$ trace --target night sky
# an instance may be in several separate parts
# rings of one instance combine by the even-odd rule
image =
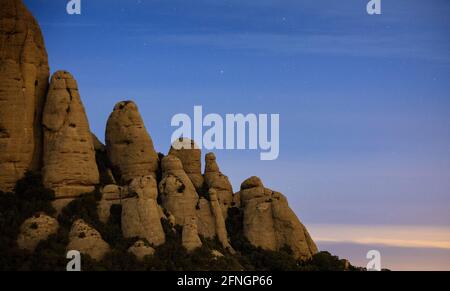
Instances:
[[[382,243],[386,247],[402,247],[389,241],[365,242],[353,237],[352,226],[364,226],[375,237],[393,227],[407,226],[422,244],[402,248],[414,258],[418,246],[434,254],[440,261],[429,260],[434,255],[418,256],[408,264],[417,268],[450,269],[450,2],[445,0],[382,0],[382,15],[370,16],[366,13],[367,0],[223,1],[199,0],[82,0],[82,15],[67,15],[64,0],[24,0],[40,23],[44,34],[52,72],[62,69],[70,71],[77,80],[93,132],[103,141],[106,122],[116,102],[131,99],[137,103],[158,151],[167,153],[173,129],[170,125],[171,117],[178,113],[193,114],[194,105],[202,105],[205,113],[280,114],[280,157],[274,161],[259,161],[259,151],[215,151],[222,171],[230,177],[236,192],[243,180],[252,175],[260,176],[267,187],[283,192],[288,197],[291,206],[323,247],[362,263],[365,255],[359,252]],[[426,227],[440,233],[438,247],[420,233]],[[407,269],[401,256],[394,257],[388,250],[390,268]],[[334,238],[323,238],[324,225],[333,225],[342,232]],[[400,243],[415,239],[399,236]],[[348,243],[358,244],[351,253]]]

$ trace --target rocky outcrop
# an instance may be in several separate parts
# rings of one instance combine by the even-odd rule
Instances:
[[[74,250],[78,251],[83,254],[88,255],[93,259],[98,261],[102,259],[106,253],[110,252],[110,247],[102,238],[100,233],[85,222],[80,219],[73,223],[71,230],[69,234],[69,243],[67,247],[67,251]]]
[[[214,189],[209,190],[209,195],[211,203],[211,207],[214,218],[216,234],[218,239],[224,248],[229,250],[231,253],[235,253],[228,239],[228,236],[226,228],[225,220],[222,213],[222,209],[220,204],[219,203],[218,195]]]
[[[155,253],[155,249],[150,246],[143,241],[141,240],[139,240],[131,246],[128,250],[128,252],[132,253],[138,260],[142,261],[145,257],[150,256],[151,256]]]
[[[258,177],[252,177],[242,183],[240,191],[234,195],[230,181],[220,170],[214,154],[210,153],[205,156],[205,172],[201,173],[201,150],[191,139],[181,138],[172,143],[167,157],[158,156],[135,103],[127,101],[117,103],[107,122],[105,145],[91,132],[75,79],[67,71],[59,71],[54,74],[49,85],[49,71],[46,51],[39,26],[20,0],[2,0],[0,8],[0,191],[10,191],[27,170],[41,170],[45,187],[55,190],[56,200],[52,203],[58,212],[71,201],[84,193],[92,192],[97,185],[101,185],[102,198],[97,205],[97,212],[100,222],[107,224],[111,217],[111,209],[119,211],[123,237],[140,239],[128,250],[140,260],[156,251],[152,248],[164,243],[166,239],[161,219],[167,219],[175,232],[182,226],[182,245],[190,252],[202,246],[202,238],[217,238],[227,252],[235,253],[229,241],[225,222],[230,207],[240,208],[236,213],[243,214],[243,234],[253,245],[270,250],[279,250],[286,246],[290,247],[296,259],[307,259],[317,252],[317,248],[304,226],[290,208],[286,199],[281,193],[266,188]],[[100,261],[110,249],[99,232],[81,220],[76,220],[70,231],[68,250],[77,250]],[[58,231],[58,221],[44,214],[39,214],[24,221],[17,239],[18,248],[33,251],[39,243]],[[216,251],[217,258],[224,255]]]
[[[97,211],[99,219],[102,223],[107,223],[110,217],[111,211],[111,207],[114,205],[121,205],[122,200],[128,195],[126,190],[123,187],[112,184],[104,186],[101,190],[102,197],[97,206]]]
[[[251,177],[242,183],[240,192],[241,204],[243,208],[244,218],[243,224],[244,234],[249,241],[254,245],[269,250],[279,250],[285,246],[290,247],[295,258],[302,259],[307,259],[317,252],[317,248],[304,227],[290,208],[285,197],[280,193],[265,188],[260,179],[256,177]]]
[[[67,72],[61,71],[55,73],[52,77],[44,109],[43,117],[44,139],[43,164],[43,182],[45,186],[55,191],[56,199],[77,197],[81,194],[91,192],[95,189],[95,185],[99,183],[99,175],[96,163],[94,147],[87,117],[78,90],[77,84],[73,77]]]
[[[228,177],[222,174],[216,161],[216,156],[212,153],[208,153],[205,158],[205,167],[204,180],[206,185],[209,190],[213,189],[217,195],[218,200],[222,211],[223,216],[226,220],[228,213],[228,209],[234,205],[233,200],[233,190],[230,182],[229,181]]]
[[[199,200],[197,204],[196,209],[197,223],[198,233],[204,237],[212,239],[217,235],[216,228],[216,223],[210,201],[202,197]]]
[[[165,241],[165,236],[160,219],[161,217],[156,200],[158,194],[156,180],[151,176],[146,176],[133,179],[128,188],[129,195],[133,197],[122,200],[122,231],[125,238],[129,238],[138,237],[146,240],[154,246],[162,245]]]
[[[135,103],[131,101],[124,101],[117,104],[114,109],[107,122],[106,135],[106,143],[107,153],[114,175],[120,183],[125,184],[137,177],[151,175],[156,178],[156,173],[158,169],[158,155],[155,151],[152,140],[149,135]]]
[[[0,191],[10,191],[27,170],[36,170],[40,167],[41,147],[42,142],[41,125],[42,109],[48,85],[49,69],[47,55],[41,31],[37,22],[20,0],[2,0],[0,7],[0,140]]]
[[[20,232],[17,239],[17,244],[20,249],[24,249],[30,251],[34,251],[37,246],[39,242],[47,240],[50,235],[56,234],[59,228],[59,224],[57,220],[51,217],[44,214],[38,214],[24,221],[20,228]]]
[[[201,151],[194,141],[186,138],[180,138],[173,143],[170,149],[169,154],[175,156],[180,159],[184,170],[190,179],[195,188],[199,192],[203,190],[203,184],[204,180],[201,171]]]
[[[199,198],[194,186],[184,170],[181,161],[176,157],[172,155],[168,155],[162,159],[161,165],[162,169],[162,180],[159,184],[160,195],[162,206],[174,216],[176,224],[183,225],[186,218],[196,216],[196,208]]]
[[[301,259],[307,259],[318,252],[318,248],[313,241],[304,225],[299,220],[288,204],[286,197],[280,193],[273,191],[271,196],[272,202],[272,212],[276,237],[278,248],[280,248],[285,245],[290,247],[295,257]]]
[[[202,246],[202,243],[199,237],[197,229],[197,218],[195,217],[186,217],[183,227],[182,232],[182,245],[186,248],[188,252],[191,252],[196,249]]]

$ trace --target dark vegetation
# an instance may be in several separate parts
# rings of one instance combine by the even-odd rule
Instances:
[[[16,242],[21,224],[28,218],[37,213],[43,212],[51,216],[55,216],[55,211],[51,204],[55,194],[43,186],[40,175],[35,173],[27,173],[24,178],[17,183],[13,193],[0,193],[0,270],[35,270],[52,271],[57,270],[64,271],[67,263],[66,254],[66,249],[70,227],[75,220],[81,218],[100,232],[104,240],[110,244],[112,251],[100,262],[94,261],[88,256],[82,255],[82,270],[110,271],[129,270],[174,270],[183,271],[256,270],[279,271],[324,270],[345,270],[345,263],[337,257],[333,256],[327,252],[321,252],[308,261],[299,262],[290,256],[291,250],[287,247],[277,252],[264,250],[253,246],[243,237],[242,220],[242,211],[237,208],[230,208],[227,223],[227,229],[230,235],[232,246],[238,252],[233,255],[223,248],[217,239],[206,239],[202,237],[203,246],[189,254],[181,244],[181,226],[172,227],[167,220],[161,220],[166,236],[166,243],[155,248],[155,254],[140,261],[126,251],[137,239],[124,239],[121,230],[121,206],[115,206],[111,207],[111,215],[108,223],[103,223],[99,220],[96,209],[98,202],[101,198],[101,193],[97,190],[92,193],[88,193],[73,201],[65,207],[57,218],[60,225],[58,233],[41,242],[33,253],[18,249]],[[225,256],[217,257],[212,254],[212,250],[218,251]],[[349,270],[357,270],[350,265]]]

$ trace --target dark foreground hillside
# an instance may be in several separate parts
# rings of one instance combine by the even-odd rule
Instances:
[[[217,240],[201,238],[203,243],[201,247],[189,254],[181,243],[181,228],[176,226],[172,228],[166,219],[162,221],[166,235],[166,243],[155,248],[155,254],[140,261],[126,250],[138,239],[125,239],[122,235],[120,223],[121,207],[112,207],[109,221],[105,223],[100,222],[97,213],[97,204],[101,199],[99,191],[86,194],[67,205],[57,219],[61,226],[56,234],[51,236],[45,241],[40,242],[33,253],[18,249],[16,241],[20,231],[21,224],[29,217],[36,213],[42,212],[53,217],[56,213],[51,204],[55,195],[52,191],[43,187],[39,174],[27,173],[25,177],[19,181],[12,193],[0,193],[0,270],[65,270],[68,261],[65,257],[71,223],[80,218],[92,225],[99,231],[106,242],[110,244],[112,250],[99,262],[92,259],[87,255],[82,255],[82,270],[173,270],[184,271],[207,270],[247,270],[288,271],[357,270],[344,261],[326,252],[320,252],[307,261],[297,261],[293,259],[288,248],[278,252],[262,250],[253,246],[241,235],[242,229],[242,217],[240,211],[236,208],[230,208],[227,229],[231,236],[231,244],[237,252],[233,255],[226,251]],[[217,251],[224,255],[218,255]]]

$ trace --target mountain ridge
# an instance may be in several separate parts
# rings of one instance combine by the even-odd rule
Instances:
[[[53,258],[71,250],[78,250],[87,260],[87,269],[100,269],[106,265],[113,269],[180,269],[199,268],[245,270],[272,268],[296,269],[309,268],[318,257],[325,257],[341,269],[349,268],[349,264],[326,253],[320,253],[305,227],[290,208],[285,195],[267,188],[258,177],[250,177],[242,183],[239,191],[235,193],[227,176],[222,173],[213,153],[205,154],[205,169],[202,174],[202,153],[192,140],[181,138],[170,147],[167,155],[157,152],[134,101],[122,101],[116,104],[107,122],[105,146],[92,134],[75,78],[68,71],[57,71],[49,78],[48,58],[39,26],[21,0],[7,0],[0,10],[2,51],[0,77],[0,99],[3,103],[0,118],[0,184],[2,212],[2,225],[10,224],[1,235],[9,237],[2,246],[2,253],[10,258],[8,251],[49,261],[51,266],[61,268],[65,257]],[[26,128],[24,135],[18,128]]]

